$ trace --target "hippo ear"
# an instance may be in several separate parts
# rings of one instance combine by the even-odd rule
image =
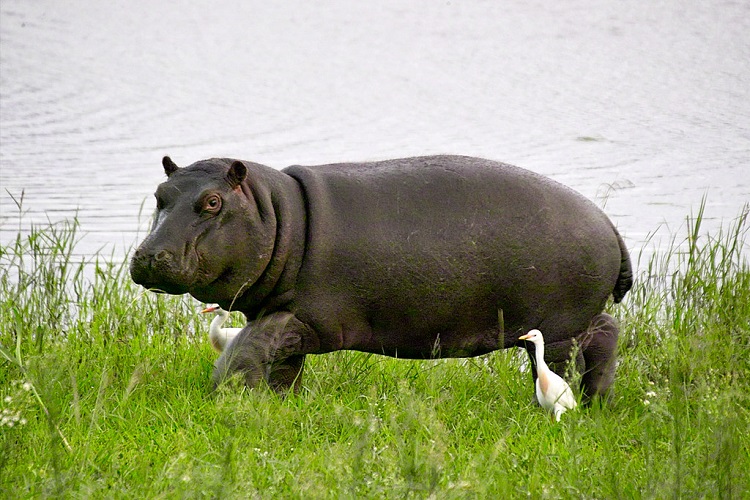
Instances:
[[[236,188],[236,187],[242,183],[246,177],[247,173],[247,168],[242,162],[238,161],[234,161],[230,167],[226,177],[232,189]]]
[[[162,160],[162,164],[164,168],[165,172],[168,177],[172,175],[176,171],[180,168],[172,161],[172,159],[168,156],[164,156]]]

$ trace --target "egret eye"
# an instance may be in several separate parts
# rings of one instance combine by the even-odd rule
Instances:
[[[203,206],[203,211],[211,213],[217,213],[221,209],[222,203],[221,196],[214,194],[207,197],[204,201]]]

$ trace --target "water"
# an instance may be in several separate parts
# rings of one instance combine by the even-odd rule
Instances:
[[[468,154],[509,162],[550,176],[596,201],[614,220],[635,255],[655,229],[666,235],[676,231],[707,195],[707,231],[736,216],[750,197],[750,4],[744,1],[688,2],[590,2],[579,0],[548,2],[323,1],[127,2],[2,0],[0,23],[0,239],[5,244],[21,229],[78,215],[84,236],[76,251],[85,256],[100,250],[122,256],[144,235],[154,203],[151,193],[164,178],[159,159],[167,153],[181,166],[214,155],[241,158],[275,166],[378,159],[436,153]],[[14,201],[24,194],[22,220]]]

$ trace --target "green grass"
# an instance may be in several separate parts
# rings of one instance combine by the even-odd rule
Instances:
[[[308,357],[302,394],[282,399],[267,391],[228,386],[211,395],[209,378],[215,356],[207,341],[208,319],[197,314],[199,304],[186,297],[171,297],[144,292],[131,282],[125,266],[96,257],[86,262],[73,262],[77,226],[74,221],[37,229],[0,249],[0,496],[7,498],[515,498],[742,498],[750,489],[750,273],[747,256],[748,211],[745,206],[737,220],[716,235],[699,236],[703,213],[688,219],[688,232],[650,259],[624,304],[610,307],[621,323],[620,362],[612,402],[567,413],[557,425],[532,402],[533,387],[517,350],[466,360],[411,361],[347,352]]]

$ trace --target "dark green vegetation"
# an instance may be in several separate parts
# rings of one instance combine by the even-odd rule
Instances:
[[[199,304],[186,297],[161,296],[142,291],[130,281],[126,266],[97,257],[84,263],[74,262],[76,222],[40,228],[0,249],[0,489],[1,497],[144,498],[218,497],[223,498],[508,498],[529,495],[534,498],[740,498],[750,490],[750,267],[748,263],[748,206],[735,221],[717,235],[699,237],[702,214],[688,220],[688,233],[652,258],[623,304],[609,311],[621,321],[620,359],[614,397],[609,404],[566,413],[557,425],[532,402],[533,387],[520,352],[508,351],[468,360],[411,361],[347,352],[308,357],[302,394],[282,399],[267,391],[228,386],[211,395],[209,380],[215,355],[207,341],[208,318],[198,315]]]

